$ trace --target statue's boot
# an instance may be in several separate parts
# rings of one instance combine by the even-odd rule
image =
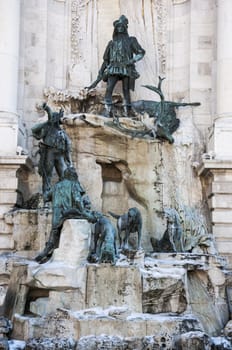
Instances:
[[[135,110],[133,110],[131,105],[124,105],[123,110],[124,110],[123,112],[123,116],[129,118],[135,118],[136,116],[135,112],[133,111]]]
[[[49,241],[46,244],[46,245],[43,251],[36,256],[35,259],[37,262],[41,264],[42,263],[46,262],[51,256],[55,248],[54,247],[54,243],[53,243]]]
[[[110,104],[106,103],[105,106],[105,111],[104,116],[108,118],[113,118],[113,109],[112,104]]]

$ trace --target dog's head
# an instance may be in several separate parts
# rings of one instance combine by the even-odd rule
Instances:
[[[135,219],[137,215],[137,209],[135,208],[130,208],[128,211],[128,222],[130,223],[134,222]]]

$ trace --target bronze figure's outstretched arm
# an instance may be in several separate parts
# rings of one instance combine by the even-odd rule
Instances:
[[[199,102],[187,103],[171,102],[167,102],[174,107],[178,108],[181,107],[191,106],[196,107],[201,105],[201,103]]]
[[[85,88],[89,90],[95,88],[98,84],[103,78],[103,74],[105,70],[105,69],[107,66],[107,62],[105,61],[103,61],[102,65],[98,73],[97,79],[89,86]]]

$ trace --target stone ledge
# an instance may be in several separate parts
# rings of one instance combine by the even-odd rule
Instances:
[[[18,155],[12,156],[8,155],[10,156],[0,156],[0,164],[7,165],[16,165],[24,164],[28,161],[29,163],[29,159],[27,155]]]
[[[232,193],[232,181],[224,182],[226,181],[222,182],[217,181],[212,183],[212,187],[211,189],[212,193],[210,194],[222,194],[231,195]]]
[[[115,335],[123,337],[128,337],[133,336],[140,337],[153,335],[162,336],[170,335],[169,337],[192,330],[202,330],[200,323],[193,315],[188,315],[178,316],[167,314],[162,314],[153,315],[136,313],[128,316],[125,320],[107,315],[103,310],[96,313],[93,308],[93,313],[86,310],[89,314],[84,311],[76,313],[62,309],[55,313],[43,318],[30,317],[15,315],[14,320],[14,325],[12,337],[23,340],[40,337],[41,335],[46,336],[60,335],[79,339],[84,336],[105,334],[111,336]]]
[[[199,176],[203,176],[206,175],[207,172],[212,169],[232,169],[232,160],[230,159],[211,159],[209,160],[204,160],[199,166],[197,170],[197,172]]]

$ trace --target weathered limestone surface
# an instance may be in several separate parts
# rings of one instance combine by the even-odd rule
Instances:
[[[12,270],[8,287],[4,302],[3,308],[4,316],[11,320],[16,312],[20,314],[24,313],[26,301],[26,298],[28,290],[28,286],[25,285],[25,280],[27,273],[27,264],[20,262],[19,263],[15,262],[12,267]]]
[[[40,266],[33,266],[30,272],[29,284],[36,287],[50,289],[50,288],[59,290],[60,289],[64,290],[70,288],[85,288],[86,272],[86,267],[75,267],[71,265],[67,265],[63,263],[58,263],[48,262]]]
[[[51,259],[46,263],[42,265],[32,266],[28,278],[29,284],[44,288],[49,288],[50,287],[59,289],[72,288],[85,288],[86,273],[86,269],[83,265],[86,261],[88,253],[88,240],[91,234],[90,224],[85,220],[66,220],[61,231],[59,247],[55,250]]]
[[[176,321],[185,319],[184,313],[196,315],[200,322],[198,328],[190,327],[187,331],[203,330],[210,336],[217,336],[229,320],[229,314],[226,296],[226,281],[219,261],[211,260],[204,256],[191,259],[191,254],[185,256],[180,254],[173,258],[173,254],[165,254],[165,260],[152,258],[146,259],[142,268],[128,264],[123,266],[97,265],[88,265],[76,268],[63,264],[46,263],[41,266],[35,263],[28,270],[29,274],[21,280],[21,291],[32,290],[38,290],[36,300],[29,300],[29,310],[38,316],[33,318],[27,316],[27,312],[23,311],[27,298],[25,293],[15,307],[17,310],[21,310],[14,320],[14,334],[16,338],[23,333],[26,340],[31,337],[50,336],[57,333],[57,311],[62,310],[59,322],[62,326],[58,334],[63,337],[71,336],[79,338],[92,334],[99,335],[103,333],[110,335],[131,336],[140,336],[156,334],[158,325],[160,330],[173,340],[173,335],[170,331],[170,324],[177,326]],[[41,295],[41,290],[47,290],[48,294]],[[11,285],[14,285],[15,280],[11,278]],[[50,322],[48,332],[46,322]],[[64,315],[67,320],[63,325]],[[178,336],[180,331],[175,328]],[[156,300],[152,299],[155,293]],[[164,322],[161,327],[161,319]],[[181,314],[175,317],[169,315],[176,315]]]
[[[27,341],[25,345],[27,350],[38,350],[36,349],[45,350],[50,350],[54,349],[61,350],[73,350],[77,349],[76,346],[76,342],[74,339],[70,338],[55,338],[57,337],[50,338],[42,337],[44,338],[36,339],[31,339]]]
[[[9,259],[10,259],[8,254],[1,254],[0,257],[0,310],[3,310],[3,306],[6,295],[8,288],[12,271],[12,261],[10,264]]]
[[[181,313],[185,311],[187,307],[187,299],[185,285],[186,271],[181,268],[173,268],[172,270],[163,268],[153,268],[152,270],[144,271],[143,274],[143,312],[148,313],[154,314],[164,312]]]
[[[165,230],[166,220],[160,215],[165,207],[174,207],[178,210],[182,210],[183,205],[201,208],[202,214],[206,212],[203,204],[202,189],[200,181],[195,172],[192,165],[201,149],[200,138],[197,142],[193,141],[200,135],[189,118],[183,118],[183,130],[181,126],[175,136],[177,142],[173,145],[156,140],[133,137],[129,134],[116,129],[112,123],[108,124],[108,119],[100,116],[85,114],[86,122],[81,119],[79,115],[71,115],[64,120],[66,130],[72,140],[73,154],[72,158],[81,182],[89,196],[94,210],[102,211],[106,214],[109,210],[118,214],[123,214],[131,207],[138,207],[142,214],[143,220],[142,247],[147,251],[151,251],[152,247],[149,241],[151,237],[161,238]],[[23,219],[24,214],[15,213],[15,244],[18,250],[39,250],[43,249],[49,230],[47,215],[46,211],[39,210],[38,214],[43,216],[38,217],[38,229],[41,233],[35,237],[26,235],[22,237],[22,231],[17,230],[18,215],[21,216],[21,224],[27,225],[27,220],[31,221],[30,217]],[[121,123],[123,128],[132,128],[136,130],[144,126],[141,121],[134,121],[123,117]],[[36,229],[36,224],[32,229]]]
[[[138,267],[126,266],[120,266],[112,267],[107,264],[98,266],[88,266],[88,272],[86,296],[86,307],[89,308],[100,306],[103,308],[107,308],[111,305],[118,306],[127,306],[132,312],[142,312],[141,298],[142,288],[141,274]]]
[[[85,299],[85,294],[86,292],[84,288],[70,289],[70,285],[68,290],[58,290],[54,291],[50,290],[49,293],[49,297],[44,297],[38,298],[30,303],[30,311],[34,314],[38,316],[45,316],[50,313],[55,313],[58,308],[62,308],[74,310],[80,310],[86,308]],[[82,276],[78,275],[81,277],[86,277]]]
[[[108,316],[109,311],[105,310],[91,311],[75,313],[61,310],[55,314],[41,318],[32,318],[16,315],[14,322],[15,327],[13,333],[13,337],[20,339],[24,338],[26,340],[30,338],[39,338],[43,333],[43,337],[52,337],[53,333],[58,337],[72,337],[75,339],[79,339],[84,336],[93,335],[99,336],[103,334],[114,336],[115,335],[122,337],[142,337],[155,334],[158,339],[163,338],[167,346],[172,344],[173,336],[183,332],[187,332],[191,330],[201,330],[201,327],[196,318],[190,315],[180,316],[159,315],[137,314],[132,314],[124,319]]]
[[[187,310],[191,310],[199,319],[206,333],[210,335],[218,335],[218,330],[223,329],[230,317],[228,289],[231,285],[231,281],[230,274],[226,274],[221,268],[226,263],[218,257],[203,256],[199,259],[199,255],[188,254],[184,255],[180,254],[174,257],[173,254],[154,254],[155,260],[149,259],[145,260],[145,266],[148,270],[147,276],[152,276],[152,271],[155,277],[160,275],[162,282],[162,272],[167,279],[171,274],[173,283],[177,283],[178,279],[181,275],[185,292],[181,294],[182,298],[176,299],[175,303],[172,303],[175,293],[170,293],[164,309],[168,304],[177,309],[185,306]],[[151,279],[151,285],[155,282]],[[154,289],[150,291],[154,294]],[[163,294],[165,298],[165,288]],[[163,299],[159,299],[161,304]]]
[[[191,332],[185,333],[181,335],[176,337],[177,338],[175,342],[175,348],[179,350],[192,349],[210,349],[211,347],[211,342],[209,337],[205,333],[198,331],[193,331]]]
[[[15,338],[24,333],[25,339],[36,336],[41,336],[42,332],[51,336],[55,330],[51,325],[56,319],[56,311],[66,309],[69,321],[71,316],[79,320],[73,326],[66,322],[61,336],[74,336],[78,338],[92,334],[99,335],[104,331],[107,335],[133,336],[137,334],[149,336],[153,334],[153,324],[158,314],[179,314],[181,319],[183,313],[187,312],[197,316],[201,323],[201,329],[211,335],[218,335],[229,319],[228,301],[229,289],[225,287],[231,287],[230,274],[225,275],[222,269],[224,261],[220,258],[208,255],[164,253],[155,253],[147,257],[142,254],[140,259],[132,261],[122,254],[114,267],[108,264],[87,264],[86,259],[88,252],[88,236],[90,236],[90,224],[83,220],[66,220],[61,233],[60,244],[53,257],[46,264],[41,264],[12,255],[1,259],[2,263],[2,272],[6,273],[6,266],[10,266],[11,275],[6,296],[5,310],[10,318],[17,312],[20,316],[14,323]],[[50,314],[49,325],[52,331],[44,330],[48,326],[43,324],[38,327],[43,317],[47,318]],[[171,316],[166,316],[165,321],[173,323],[173,328],[176,321]],[[37,317],[27,317],[28,312],[34,313]],[[123,330],[119,320],[125,323]],[[16,214],[19,219],[24,212]],[[188,331],[200,330],[191,327]],[[62,313],[61,325],[64,322]],[[167,325],[167,334],[173,338],[169,333]]]
[[[199,319],[204,326],[205,331],[209,334],[214,336],[218,335],[218,329],[223,329],[226,323],[229,318],[229,313],[226,295],[225,292],[225,279],[222,287],[220,286],[222,282],[220,278],[216,278],[216,272],[214,277],[215,277],[214,285],[211,279],[210,281],[210,276],[204,272],[197,271],[194,273],[188,273],[188,285],[189,297],[191,308],[194,314],[196,314]],[[215,298],[217,292],[218,296]]]
[[[176,338],[174,342],[169,342],[164,337],[154,336],[156,335],[141,337],[124,337],[103,335],[97,336],[92,335],[83,337],[76,341],[72,338],[48,338],[44,337],[35,339],[31,339],[26,342],[26,350],[37,350],[38,348],[41,350],[53,350],[54,348],[62,350],[73,350],[71,349],[80,350],[101,350],[104,346],[104,349],[119,350],[135,349],[138,350],[158,350],[170,346],[176,350],[190,350],[203,349],[207,350],[211,349],[216,350],[230,350],[231,346],[230,341],[222,337],[218,337],[210,339],[204,332],[198,331],[191,331],[175,337]],[[22,349],[24,349],[23,342],[17,346],[22,345]]]
[[[40,315],[46,306],[46,313],[50,310],[54,311],[58,308],[65,307],[69,309],[78,309],[89,308],[99,306],[106,308],[112,305],[119,306],[127,306],[132,312],[142,312],[141,277],[140,271],[137,267],[121,266],[115,267],[104,265],[95,266],[73,267],[68,265],[49,262],[40,267],[32,266],[30,280],[28,284],[32,287],[43,288],[49,290],[53,290],[53,292],[49,292],[49,298],[45,300],[40,299],[33,302],[31,310]],[[73,296],[77,297],[76,300],[71,298]]]
[[[66,131],[72,140],[73,150],[73,159],[79,175],[80,180],[90,197],[94,209],[105,213],[109,210],[118,214],[124,213],[131,207],[137,206],[142,214],[143,222],[142,247],[149,252],[152,248],[150,242],[151,235],[160,239],[165,230],[165,220],[160,215],[164,207],[178,207],[181,211],[182,205],[188,205],[202,207],[202,191],[201,184],[193,169],[192,164],[201,150],[200,137],[197,130],[188,116],[183,121],[185,125],[174,136],[177,142],[173,145],[150,139],[133,138],[126,133],[115,128],[113,124],[109,124],[107,118],[85,114],[86,122],[82,121],[79,115],[71,115],[64,120]],[[130,120],[122,117],[121,122],[123,128],[130,128],[137,129],[143,127],[143,123]],[[94,175],[94,182],[92,177],[88,176],[88,174]]]
[[[89,238],[91,234],[91,225],[85,220],[78,220],[72,219],[74,220],[65,220],[62,229],[60,237],[59,247],[55,250],[50,263],[57,263],[65,261],[65,264],[72,266],[79,266],[85,262],[88,254],[88,248]]]
[[[43,249],[48,238],[51,228],[51,210],[43,209],[29,210],[23,209],[7,212],[4,216],[4,224],[8,225],[11,236],[15,249],[22,255],[27,257],[31,257],[35,256],[35,252]]]
[[[203,344],[210,336],[219,334],[229,319],[226,296],[226,287],[230,282],[230,273],[225,277],[222,258],[205,255],[164,253],[154,254],[144,258],[144,263],[134,263],[129,259],[120,257],[115,267],[108,264],[86,264],[83,259],[86,246],[86,238],[89,234],[90,225],[84,220],[68,220],[64,226],[61,234],[59,260],[56,255],[47,263],[40,265],[35,262],[12,255],[1,259],[3,273],[9,265],[12,272],[6,297],[5,311],[13,321],[13,332],[12,337],[27,341],[32,338],[41,338],[37,342],[42,342],[45,337],[52,338],[55,334],[58,339],[74,339],[83,344],[98,344],[103,333],[107,337],[106,344],[110,344],[111,338],[115,336],[122,338],[122,342],[130,340],[130,344],[143,344],[148,340],[160,346],[173,347],[176,341],[183,349],[189,349],[196,344]],[[76,255],[67,256],[68,250],[72,247]],[[75,238],[75,234],[83,238],[79,243]],[[69,236],[69,240],[61,241]],[[28,312],[34,314],[28,316]]]
[[[6,296],[8,317],[19,314],[14,321],[14,335],[17,339],[22,333],[25,340],[31,337],[51,336],[57,332],[57,311],[65,309],[69,319],[63,320],[64,315],[59,319],[60,329],[57,334],[61,337],[76,337],[80,338],[92,334],[99,336],[103,333],[110,335],[119,335],[123,337],[138,335],[140,337],[149,336],[160,333],[156,329],[158,323],[160,328],[160,317],[165,320],[162,330],[171,342],[174,338],[174,334],[181,334],[176,329],[170,332],[170,322],[177,327],[177,320],[183,319],[183,313],[191,313],[192,317],[197,316],[201,323],[198,328],[190,327],[184,333],[189,331],[204,330],[210,336],[219,334],[229,319],[228,300],[230,281],[230,274],[225,275],[222,269],[224,262],[220,257],[210,255],[163,253],[154,253],[147,257],[142,253],[140,258],[131,260],[122,254],[114,267],[108,264],[87,264],[86,259],[88,252],[88,236],[90,236],[90,224],[83,220],[67,220],[64,224],[61,234],[59,247],[48,262],[40,265],[36,262],[20,258],[19,254],[5,257],[2,261],[2,269],[5,274],[6,266],[10,266],[11,276],[9,280],[9,274],[6,281],[9,286]],[[19,224],[24,222],[25,211],[15,213]],[[36,317],[27,317],[27,312],[32,312]],[[166,315],[180,314],[180,318]],[[32,218],[37,217],[32,211]],[[50,314],[49,321],[45,321]]]

